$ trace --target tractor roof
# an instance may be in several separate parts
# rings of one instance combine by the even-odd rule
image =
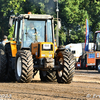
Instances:
[[[40,19],[44,20],[49,19],[53,19],[53,16],[49,15],[37,14],[21,14],[17,17],[13,16],[10,17],[17,19],[17,18],[21,18],[32,19]]]

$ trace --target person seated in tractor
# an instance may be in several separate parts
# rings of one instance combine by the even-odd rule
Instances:
[[[24,27],[27,28],[25,30],[25,34],[26,34],[24,38],[24,44],[26,47],[30,47],[31,43],[32,43],[36,42],[37,38],[36,40],[37,32],[36,28],[34,28],[34,22],[29,22],[31,23],[27,24],[28,25]],[[27,32],[27,30],[28,30],[28,31]],[[26,43],[26,41],[27,41],[27,42]]]
[[[28,32],[28,36],[31,40],[35,41],[36,39],[37,31],[35,27],[34,29],[34,25],[31,21],[30,23],[30,26]]]

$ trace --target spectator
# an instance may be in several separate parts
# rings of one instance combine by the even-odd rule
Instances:
[[[5,45],[8,41],[7,37],[8,36],[4,35],[2,43],[5,47]]]

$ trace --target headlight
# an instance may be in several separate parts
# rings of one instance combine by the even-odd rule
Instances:
[[[42,54],[42,57],[45,57],[45,54]]]
[[[99,53],[97,53],[97,57],[99,57]]]
[[[52,57],[52,54],[49,54],[49,57]]]

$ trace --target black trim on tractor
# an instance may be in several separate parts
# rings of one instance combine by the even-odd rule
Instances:
[[[40,44],[38,44],[38,58],[40,55]]]
[[[12,54],[10,42],[8,43],[6,43],[5,48],[6,55],[7,59],[7,73],[6,71],[7,74],[6,81],[15,81],[16,80],[15,75],[15,70],[14,72],[15,66],[14,68],[15,63],[15,59],[16,58],[12,57]]]

